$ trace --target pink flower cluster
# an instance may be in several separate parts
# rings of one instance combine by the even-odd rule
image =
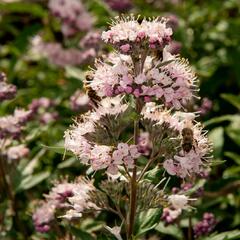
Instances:
[[[53,42],[51,43],[47,43],[43,42],[40,36],[36,36],[32,41],[32,48],[31,50],[33,54],[38,56],[47,58],[51,63],[59,66],[64,67],[70,65],[80,65],[86,63],[87,63],[96,56],[96,52],[94,48],[90,48],[88,49],[82,50],[75,48],[70,48],[66,49],[61,46],[61,44]]]
[[[195,174],[200,175],[204,172],[207,167],[207,164],[211,158],[209,154],[211,151],[211,146],[206,136],[206,132],[203,132],[202,127],[198,124],[194,125],[192,124],[191,128],[193,132],[193,145],[192,149],[188,152],[185,152],[183,149],[179,151],[180,152],[171,159],[167,159],[163,164],[163,166],[170,175],[176,175],[182,178]],[[183,122],[182,129],[180,129],[180,134],[184,127],[188,126],[187,122]]]
[[[214,215],[211,213],[206,212],[205,214],[204,212],[203,218],[200,222],[196,223],[194,227],[194,234],[195,238],[198,238],[202,236],[205,236],[212,232],[215,227],[217,223],[217,220],[216,220]]]
[[[99,32],[97,31],[89,31],[81,40],[79,43],[79,46],[83,49],[91,49],[89,48],[99,49],[100,44],[99,44],[101,40],[101,36]]]
[[[118,173],[118,169],[117,166],[123,164],[128,168],[130,169],[134,167],[134,159],[140,158],[141,154],[138,150],[137,146],[135,145],[129,145],[125,143],[119,143],[116,150],[113,151],[112,156],[112,162],[109,171],[112,174],[116,174]]]
[[[83,163],[87,164],[91,164],[92,168],[96,170],[107,168],[107,171],[112,174],[117,174],[118,170],[118,165],[125,164],[129,168],[133,168],[134,159],[138,158],[140,154],[136,145],[129,145],[125,143],[118,143],[116,150],[114,146],[100,145],[90,141],[84,136],[88,133],[94,133],[95,129],[95,124],[99,121],[101,117],[108,115],[116,116],[126,111],[128,104],[122,104],[120,97],[115,98],[107,98],[103,99],[96,110],[88,113],[84,115],[83,120],[84,121],[78,122],[69,130],[65,131],[65,145],[66,149],[70,150],[80,158]]]
[[[36,231],[43,233],[48,232],[50,229],[50,223],[54,220],[55,206],[53,203],[54,202],[43,202],[41,206],[38,208],[36,210],[33,215],[33,220]]]
[[[53,110],[56,105],[56,103],[55,101],[45,97],[42,97],[38,99],[33,99],[31,103],[30,103],[28,107],[32,111],[42,124],[47,124],[55,121],[58,117],[58,112],[54,111]]]
[[[105,1],[109,6],[112,9],[119,12],[124,12],[129,10],[132,6],[131,0],[105,0]]]
[[[65,181],[61,182],[63,183],[56,183],[48,195],[45,196],[46,200],[43,202],[41,204],[35,211],[33,215],[33,220],[36,231],[44,233],[44,232],[48,232],[51,228],[51,224],[53,220],[54,222],[56,210],[59,208],[63,208],[67,206],[66,202],[68,198],[69,197],[73,196],[73,190],[76,186],[76,183],[68,183]]]
[[[205,131],[204,133],[200,124],[193,124],[195,116],[195,114],[191,113],[176,112],[173,114],[169,111],[165,110],[160,106],[156,106],[155,103],[147,103],[142,111],[143,118],[148,119],[154,122],[155,126],[161,125],[165,123],[168,127],[178,132],[178,135],[181,136],[183,128],[188,127],[193,131],[193,147],[188,153],[184,151],[180,146],[175,146],[180,148],[179,153],[172,158],[174,159],[168,159],[164,161],[163,166],[170,175],[176,175],[182,178],[192,174],[201,174],[204,170],[208,161],[208,156],[211,151],[211,148],[207,137]]]
[[[207,98],[203,98],[200,106],[197,110],[199,111],[202,116],[203,116],[209,113],[213,106],[213,102],[209,99]]]
[[[90,191],[92,193],[95,189],[91,181],[80,178],[80,179],[77,180],[73,189],[73,192],[72,196],[68,197],[68,199],[70,210],[68,210],[64,216],[61,217],[68,219],[72,219],[81,217],[85,210],[93,209],[95,210],[99,208],[91,201]]]
[[[7,82],[7,78],[5,74],[6,73],[0,72],[0,101],[8,100],[11,99],[15,97],[16,93],[17,90],[15,85],[9,84]]]
[[[160,19],[158,18],[152,20],[142,19],[144,20],[140,23],[132,16],[129,17],[123,18],[116,17],[116,18],[109,30],[102,33],[102,38],[105,42],[113,44],[118,47],[123,51],[121,52],[127,53],[138,45],[144,46],[148,45],[151,49],[162,48],[171,41],[172,29],[167,27],[167,21],[164,17]]]
[[[120,94],[131,94],[138,98],[143,98],[147,102],[155,99],[160,101],[169,107],[174,107],[179,110],[182,107],[194,96],[194,92],[197,91],[195,74],[189,66],[187,61],[176,56],[171,55],[165,48],[163,51],[163,60],[156,63],[154,63],[154,58],[148,57],[147,58],[143,67],[143,72],[142,72],[135,76],[133,62],[130,56],[127,56],[119,54],[113,54],[104,62],[97,61],[96,65],[96,69],[93,74],[93,80],[88,83],[92,89],[96,91],[100,97],[113,96]],[[167,61],[169,63],[164,65]]]
[[[148,156],[150,153],[151,148],[152,146],[151,147],[150,137],[148,132],[141,132],[138,139],[138,151],[143,155],[144,155]]]
[[[163,211],[161,218],[161,219],[165,224],[166,225],[172,224],[175,223],[179,216],[180,216],[181,212],[181,211],[169,208],[164,208]]]
[[[12,160],[17,160],[27,156],[29,154],[29,150],[25,145],[21,144],[22,145],[13,146],[8,148],[7,151],[7,158],[9,162],[14,161]]]
[[[166,225],[174,223],[181,214],[182,212],[182,210],[186,209],[189,207],[188,202],[190,200],[194,200],[182,194],[175,194],[169,196],[168,199],[170,206],[166,208],[163,209],[163,213],[161,218],[165,223]]]
[[[49,8],[53,15],[57,17],[61,20],[62,24],[62,33],[67,36],[71,36],[75,34],[80,30],[80,31],[84,31],[89,30],[92,26],[93,22],[93,18],[92,17],[86,10],[80,0],[50,0],[49,4]]]
[[[30,103],[28,107],[32,112],[37,113],[39,111],[45,110],[51,107],[54,107],[56,105],[54,101],[50,99],[45,97],[40,97],[42,98],[34,99],[33,99],[31,103]]]
[[[83,112],[87,110],[89,107],[90,100],[87,94],[86,94],[80,90],[78,90],[71,96],[70,101],[70,106],[73,111],[79,111]]]
[[[38,232],[47,232],[51,229],[51,225],[54,220],[57,209],[64,208],[72,208],[67,213],[69,218],[69,214],[78,213],[79,217],[85,209],[94,205],[88,201],[89,197],[88,192],[94,190],[92,183],[86,180],[79,178],[73,183],[69,183],[65,180],[59,183],[59,182],[55,183],[53,188],[51,190],[48,195],[45,195],[46,200],[37,208],[33,215],[33,220],[35,227]]]
[[[18,138],[21,132],[22,128],[27,122],[30,118],[31,118],[32,114],[31,110],[27,111],[20,109],[15,109],[14,114],[12,115],[5,116],[0,118],[0,139],[7,138]]]
[[[189,153],[183,153],[183,151],[180,152],[176,157],[175,155],[173,159],[169,159],[164,162],[163,166],[170,175],[176,175],[182,178],[195,174],[199,174],[204,170],[203,165],[204,167],[204,164],[201,158],[201,153],[196,151],[192,149]]]

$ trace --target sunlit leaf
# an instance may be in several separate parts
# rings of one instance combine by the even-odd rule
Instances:
[[[17,189],[18,192],[23,190],[27,190],[37,185],[41,182],[46,179],[50,176],[50,172],[41,172],[34,175],[31,175],[24,178],[22,180],[19,185]]]
[[[240,238],[240,230],[235,230],[231,231],[225,232],[215,235],[217,234],[213,234],[210,236],[202,239],[205,240],[239,240]]]
[[[183,233],[182,232],[180,228],[175,225],[171,225],[165,226],[163,222],[161,222],[155,227],[155,231],[156,230],[161,233],[175,237],[175,238],[180,240],[184,239]]]
[[[236,164],[240,165],[240,155],[233,152],[225,152],[224,154],[225,156],[230,158],[234,161],[235,161]]]
[[[44,17],[46,16],[46,12],[41,6],[41,5],[33,3],[20,1],[19,2],[5,3],[4,2],[0,3],[0,11],[5,11],[17,13],[28,13],[34,16],[40,17]]]
[[[223,135],[224,131],[222,127],[216,127],[218,128],[214,128],[211,132],[210,130],[208,137],[209,136],[210,141],[214,142],[213,143],[213,153],[215,157],[220,157],[221,155],[221,153],[224,141],[224,137]]]
[[[162,209],[156,208],[158,209],[150,209],[147,211],[141,212],[137,218],[136,220],[136,224],[135,228],[136,234],[134,235],[139,236],[156,227],[157,224],[159,223],[162,212]]]
[[[67,150],[62,146],[49,146],[42,144],[41,145],[41,146],[49,150],[50,151],[54,151],[52,152],[58,153],[62,155],[69,156],[74,156],[74,154],[69,151],[65,151]]]
[[[238,96],[231,94],[221,94],[221,97],[226,100],[234,106],[240,110],[240,96]]]
[[[76,238],[77,236],[77,239],[82,240],[94,240],[93,236],[87,232],[84,231],[80,229],[73,227],[72,228],[71,226],[70,231]]]

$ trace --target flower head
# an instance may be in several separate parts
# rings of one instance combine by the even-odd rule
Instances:
[[[207,235],[212,232],[215,227],[217,223],[217,222],[213,214],[211,213],[206,212],[205,214],[204,212],[203,218],[202,220],[195,224],[194,229],[194,234],[196,238],[198,238],[202,236]]]
[[[54,203],[55,202],[49,201],[47,202],[43,202],[41,206],[38,208],[36,210],[33,215],[33,220],[36,231],[43,233],[49,231],[51,227],[51,223],[54,218],[54,215],[56,207]]]
[[[13,146],[7,149],[7,156],[9,161],[15,160],[19,159],[28,155],[29,151],[29,149],[25,146],[22,144],[21,145]]]
[[[189,198],[187,196],[183,195],[180,195],[176,194],[174,195],[170,195],[168,198],[170,203],[174,209],[185,209],[188,205],[187,206]]]
[[[120,47],[125,44],[130,44],[130,46],[136,48],[135,46],[143,46],[148,44],[150,48],[162,48],[169,42],[171,38],[172,32],[171,28],[168,28],[166,24],[167,20],[163,18],[160,19],[158,18],[151,20],[144,19],[140,24],[131,14],[131,16],[123,18],[116,17],[112,25],[108,31],[103,32],[102,37],[104,41]]]
[[[95,187],[93,186],[92,182],[79,178],[81,179],[78,179],[72,191],[72,195],[68,198],[70,210],[69,209],[63,217],[62,215],[63,218],[72,219],[77,217],[77,218],[81,217],[83,212],[88,209],[97,209],[97,207],[91,200],[90,191],[94,191]]]
[[[171,55],[165,47],[163,50],[163,59],[156,62],[154,58],[148,56],[144,62],[142,72],[135,74],[134,60],[130,56],[126,56],[118,53],[112,54],[103,62],[97,61],[95,65],[96,69],[93,73],[93,78],[89,83],[89,85],[100,97],[113,96],[125,94],[132,94],[137,98],[141,98],[146,102],[153,100],[159,101],[166,106],[178,109],[182,108],[194,97],[197,90],[197,83],[195,75],[191,68],[189,66],[187,61],[176,56]],[[124,51],[129,51],[129,45],[124,45],[120,48]]]
[[[77,33],[79,30],[84,31],[89,30],[92,26],[93,22],[93,18],[91,16],[86,10],[81,2],[82,1],[74,0],[50,0],[49,4],[49,8],[53,15],[60,19],[62,23],[62,30],[63,34],[67,36],[71,36]]]
[[[7,78],[5,73],[1,72],[0,73],[0,101],[8,100],[14,98],[16,94],[17,90],[16,86],[11,84],[8,84],[7,82]]]

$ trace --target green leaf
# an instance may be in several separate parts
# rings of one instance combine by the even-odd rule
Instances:
[[[59,169],[61,169],[71,167],[76,163],[80,161],[75,157],[72,157],[68,159],[63,161],[64,162],[59,163],[57,167]]]
[[[41,146],[47,149],[56,153],[58,153],[62,155],[68,156],[72,156],[73,158],[74,154],[69,151],[68,151],[62,146],[49,146],[42,144],[41,145]]]
[[[233,121],[235,117],[235,115],[223,115],[225,116],[216,117],[209,120],[205,122],[204,123],[205,126],[208,126],[214,124],[221,123],[225,121]]]
[[[223,173],[223,178],[228,178],[235,177],[239,176],[240,172],[240,166],[234,166],[227,168]]]
[[[89,233],[77,228],[73,227],[72,228],[71,226],[70,231],[75,237],[78,237],[75,239],[82,240],[94,240],[94,239],[90,233],[89,235]]]
[[[175,225],[170,225],[166,226],[161,222],[155,227],[155,231],[156,230],[161,233],[172,236],[180,240],[184,239],[184,237],[182,231]]]
[[[214,128],[211,132],[210,130],[208,137],[209,135],[209,139],[213,142],[213,153],[215,157],[219,157],[220,159],[221,154],[224,141],[224,132],[223,127],[216,127],[218,128]]]
[[[24,168],[23,170],[22,168],[22,175],[29,175],[33,173],[35,168],[38,166],[40,158],[45,154],[46,150],[47,149],[41,149],[34,157],[33,159],[28,162],[28,163]]]
[[[97,238],[97,240],[116,240],[116,238],[112,236],[100,235],[98,235]]]
[[[156,180],[156,178],[159,174],[161,171],[157,165],[156,167],[148,171],[144,174],[144,178],[149,180],[152,181]]]
[[[211,161],[209,165],[212,166],[217,166],[225,163],[227,161],[225,160],[213,160],[212,163]]]
[[[66,72],[66,76],[69,77],[71,77],[79,80],[82,81],[85,79],[85,75],[83,71],[78,68],[70,66],[66,66],[68,67],[65,67]]]
[[[236,240],[240,239],[240,230],[234,230],[232,231],[225,232],[215,235],[216,234],[212,234],[211,236],[201,239],[204,240]]]
[[[225,156],[230,158],[234,161],[235,161],[236,164],[240,165],[240,155],[237,154],[233,152],[225,152],[224,154]]]
[[[22,2],[18,1],[20,2],[4,3],[0,3],[0,9],[1,11],[5,11],[17,13],[28,13],[32,15],[32,16],[41,17],[39,18],[45,17],[47,13],[39,4],[31,3],[29,1],[29,3],[21,1]]]
[[[50,176],[50,172],[40,172],[40,173],[33,175],[28,176],[22,179],[22,180],[19,185],[17,189],[18,192],[23,190],[27,190],[37,185],[41,182],[46,179]]]
[[[228,135],[236,144],[240,145],[240,128],[236,129],[237,128],[228,127],[226,131]]]
[[[226,100],[234,106],[240,110],[240,96],[238,96],[231,94],[221,94],[221,97]]]
[[[156,226],[159,222],[162,213],[162,209],[149,209],[148,211],[144,211],[140,213],[136,220],[135,232],[135,236],[137,237],[156,227]]]

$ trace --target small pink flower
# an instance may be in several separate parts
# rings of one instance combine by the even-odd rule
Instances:
[[[134,159],[130,156],[128,156],[124,158],[124,162],[129,169],[132,169],[134,166]]]
[[[124,92],[124,88],[122,86],[118,86],[117,90],[121,93]]]
[[[125,84],[130,85],[133,83],[133,79],[131,75],[124,75],[122,79],[122,80]]]
[[[123,53],[128,53],[130,49],[130,45],[129,44],[125,44],[121,46],[120,49]]]
[[[139,89],[135,89],[133,93],[134,95],[134,96],[138,98],[140,95],[140,90]]]
[[[157,36],[151,36],[149,39],[149,43],[151,44],[155,44],[158,40]]]
[[[111,86],[107,85],[105,85],[105,92],[106,96],[111,97],[113,94],[113,90]]]
[[[165,88],[164,91],[164,96],[167,103],[172,101],[174,97],[174,91],[170,86],[169,88]]]
[[[151,49],[155,49],[156,48],[156,44],[154,43],[150,43],[149,46]]]
[[[138,38],[142,40],[146,35],[144,31],[140,31],[137,36]]]
[[[130,145],[129,148],[130,153],[133,158],[135,158],[135,159],[140,157],[141,155],[138,151],[138,150],[136,145]]]
[[[141,84],[145,82],[146,80],[146,75],[142,73],[140,74],[135,78],[135,82],[138,84]]]
[[[131,88],[133,87],[129,87],[129,86],[125,88],[125,92],[129,94],[131,93],[133,89]]]
[[[144,102],[147,103],[147,102],[151,102],[151,98],[147,96],[144,97]]]
[[[123,163],[122,162],[123,157],[124,157],[121,151],[119,150],[115,150],[112,155],[112,159],[114,160],[114,163],[119,164]]]
[[[128,154],[129,148],[128,144],[124,143],[119,143],[117,149],[118,147],[118,149],[122,154],[123,156],[127,156]]]
[[[109,165],[109,167],[107,168],[107,172],[113,175],[116,175],[118,173],[118,169],[117,165],[113,164]]]
[[[173,162],[173,160],[169,159],[171,160],[168,160],[164,161],[163,166],[167,172],[171,175],[176,175],[176,168]]]

